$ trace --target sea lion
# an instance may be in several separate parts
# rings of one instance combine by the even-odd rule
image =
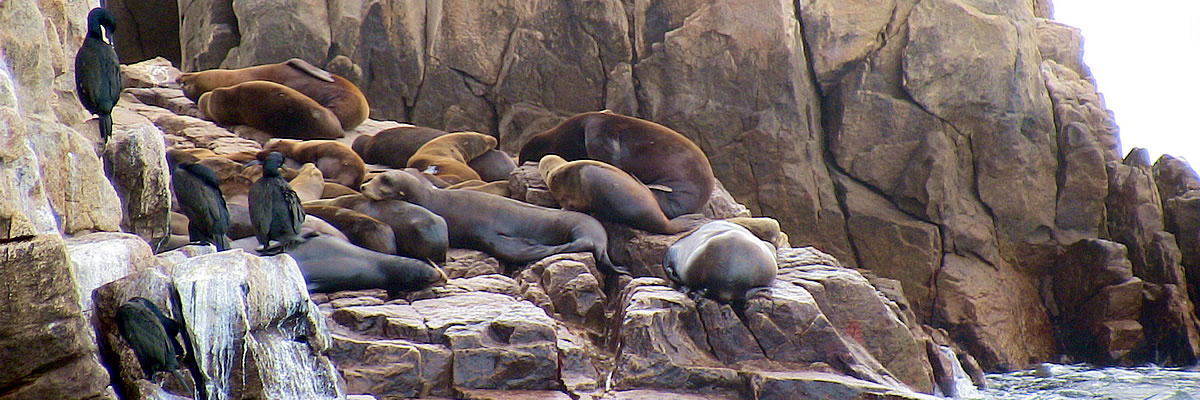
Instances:
[[[379,200],[372,200],[360,194],[354,194],[331,199],[314,201],[305,203],[306,207],[313,205],[323,205],[339,207],[353,210],[375,218],[387,224],[394,231],[396,242],[395,254],[434,262],[440,264],[445,262],[449,244],[447,225],[443,218],[424,208],[404,201],[391,199]]]
[[[457,132],[435,138],[424,144],[409,158],[407,167],[436,176],[450,184],[473,179],[480,179],[479,174],[468,165],[469,161],[490,150],[496,146],[497,142],[494,137],[474,132]]]
[[[593,160],[568,161],[553,154],[541,158],[538,169],[551,194],[563,209],[591,213],[604,220],[612,221],[650,232],[662,234],[674,234],[689,228],[664,216],[652,192],[629,174],[609,164]]]
[[[171,189],[178,202],[180,210],[188,219],[187,230],[190,240],[194,242],[211,243],[220,251],[229,249],[229,239],[226,235],[230,224],[230,217],[226,202],[221,192],[218,179],[215,173],[204,165],[188,162],[179,163],[168,157],[168,164],[171,171]]]
[[[300,59],[292,59],[284,63],[263,65],[234,70],[217,69],[181,74],[177,80],[183,85],[184,95],[196,102],[203,94],[218,88],[229,87],[251,81],[268,81],[280,84],[293,89],[318,103],[332,112],[338,121],[338,126],[343,130],[353,129],[363,122],[369,114],[369,105],[365,97],[358,87],[343,77],[326,72]]]
[[[577,114],[549,130],[533,137],[521,148],[519,162],[537,161],[547,154],[556,154],[567,160],[592,159],[603,161],[629,173],[651,189],[665,215],[670,218],[697,212],[708,201],[714,186],[714,176],[708,160],[703,151],[690,140],[669,128],[653,122],[606,111]]]
[[[600,269],[607,274],[629,274],[626,269],[613,265],[607,254],[607,233],[599,222],[586,214],[540,207],[503,197],[475,191],[438,189],[405,171],[389,171],[364,184],[362,188],[363,195],[374,200],[393,199],[404,200],[423,207],[445,219],[448,229],[450,247],[482,250],[506,263],[522,264],[555,254],[587,251],[592,253]]]
[[[262,253],[272,253],[279,249],[286,249],[303,240],[299,235],[306,214],[297,195],[279,173],[279,169],[283,161],[282,153],[271,152],[263,163],[262,177],[251,186],[249,196],[249,205],[250,217],[255,229],[255,235],[262,247]],[[280,242],[278,248],[273,248],[269,245],[272,240]]]
[[[279,151],[287,158],[302,163],[313,163],[322,173],[325,180],[347,186],[352,188],[360,186],[364,180],[366,169],[365,164],[361,157],[345,144],[331,140],[315,140],[303,141],[284,139],[271,139],[263,148],[258,156],[263,157],[273,151]]]
[[[778,269],[776,251],[773,245],[761,240],[744,227],[726,221],[718,220],[709,222],[669,246],[664,256],[663,265],[671,279],[689,291],[724,303],[743,301],[757,291],[770,285]]]
[[[331,224],[344,233],[351,243],[367,249],[387,254],[396,254],[396,239],[392,229],[381,221],[365,214],[352,210],[340,207],[316,205],[307,205],[303,207],[306,213],[317,217]]]
[[[288,180],[289,186],[295,191],[302,202],[306,201],[319,199],[324,190],[324,181],[322,172],[313,163],[306,163],[300,169],[296,170],[296,175],[292,178]]]
[[[223,126],[246,125],[268,133],[274,137],[302,139],[335,139],[343,137],[344,133],[333,113],[310,98],[293,89],[277,83],[266,81],[250,81],[233,86],[215,89],[200,96],[197,105],[203,114],[213,121]]]
[[[340,184],[329,182],[324,182],[323,189],[320,199],[330,199],[346,195],[360,194],[355,190]]]
[[[308,291],[315,293],[323,293],[347,290],[386,289],[390,298],[400,297],[400,292],[420,290],[428,287],[445,283],[447,279],[444,273],[434,265],[417,259],[385,254],[365,249],[331,236],[320,235],[308,238],[307,241],[287,251],[296,261],[307,283]]]
[[[112,14],[103,8],[94,8],[89,13],[87,19],[87,32],[83,43],[77,52],[75,62],[75,75],[77,94],[84,108],[90,113],[99,116],[99,128],[102,143],[106,143],[112,132],[112,109],[117,104],[123,84],[117,55],[111,44],[111,32],[115,30],[116,21]],[[105,41],[104,29],[109,30],[109,41]]]
[[[467,180],[445,187],[445,189],[462,190],[472,190],[496,195],[506,197],[510,197],[510,189],[508,180],[502,180],[491,182],[486,182],[482,180]]]
[[[435,138],[449,134],[449,132],[432,128],[417,126],[402,126],[383,130],[373,135],[363,135],[355,138],[351,148],[367,163],[387,165],[393,168],[405,168],[412,155],[424,144]]]
[[[492,182],[509,179],[510,174],[516,167],[514,159],[506,153],[500,150],[492,149],[468,161],[468,166],[478,173],[481,180],[488,182]]]

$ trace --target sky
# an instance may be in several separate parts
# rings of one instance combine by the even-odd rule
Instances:
[[[1152,162],[1164,153],[1187,159],[1195,169],[1200,168],[1200,51],[1200,0],[1053,0],[1055,21],[1082,29],[1084,40],[1084,61],[1089,66],[1109,110],[1113,112],[1119,129],[1123,156],[1135,147],[1146,148],[1150,153]]]

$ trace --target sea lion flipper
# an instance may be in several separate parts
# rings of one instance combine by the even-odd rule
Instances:
[[[664,185],[656,184],[648,184],[645,186],[649,189],[667,193],[673,193],[673,189]]]
[[[284,63],[323,81],[332,83],[335,82],[332,74],[309,63],[303,59],[293,58]]]

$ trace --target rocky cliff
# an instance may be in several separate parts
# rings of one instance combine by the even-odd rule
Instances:
[[[481,396],[489,389],[553,390],[645,398],[657,390],[701,391],[714,398],[828,389],[832,380],[866,398],[907,386],[928,393],[943,363],[935,344],[954,344],[992,371],[1063,358],[1108,363],[1194,363],[1200,351],[1194,300],[1200,300],[1199,178],[1186,162],[1167,156],[1153,163],[1139,150],[1122,158],[1117,128],[1082,61],[1079,31],[1052,21],[1049,1],[900,0],[796,1],[582,0],[578,1],[182,0],[174,6],[153,1],[107,1],[119,18],[118,51],[126,63],[161,54],[185,71],[241,67],[299,57],[354,80],[372,103],[371,118],[490,133],[512,154],[529,137],[578,112],[605,108],[666,124],[701,145],[728,192],[754,214],[776,218],[794,245],[815,248],[781,251],[782,268],[772,299],[749,305],[740,316],[727,307],[697,304],[654,278],[638,278],[615,293],[598,292],[596,283],[569,279],[590,268],[586,260],[547,260],[510,278],[484,257],[470,256],[450,286],[389,302],[372,292],[279,300],[266,315],[244,296],[222,322],[251,325],[232,346],[253,360],[279,361],[277,344],[298,343],[274,323],[302,326],[318,394],[342,395],[320,371],[332,359],[349,394]],[[226,155],[258,144],[198,118],[193,104],[168,88],[173,69],[163,66],[126,71],[131,89],[121,101],[114,140],[105,148],[74,95],[73,54],[82,38],[89,1],[12,0],[0,6],[0,262],[0,297],[8,299],[0,319],[0,348],[0,374],[0,398],[101,397],[140,390],[93,314],[134,294],[127,281],[203,283],[208,260],[232,255],[183,254],[154,258],[147,245],[162,237],[168,201],[163,145],[205,147]],[[630,263],[643,263],[649,277],[665,240],[610,228]],[[248,387],[217,388],[249,397],[290,376],[262,372],[257,361],[207,371],[255,376]],[[446,315],[444,307],[479,308],[478,314]],[[330,339],[316,317],[317,304],[329,319]],[[124,251],[98,256],[97,243]],[[377,130],[388,124],[370,121],[359,130]],[[105,301],[88,294],[107,284]],[[194,307],[177,312],[207,319]],[[189,305],[205,295],[189,291]]]
[[[298,56],[356,78],[373,103],[372,116],[447,129],[467,129],[496,134],[505,150],[514,151],[529,136],[576,112],[606,108],[660,122],[692,138],[709,154],[718,177],[754,214],[777,218],[794,243],[813,245],[847,263],[899,281],[920,322],[945,329],[992,370],[1018,368],[1065,351],[1063,341],[1083,332],[1061,329],[1077,308],[1062,306],[1095,296],[1096,291],[1065,300],[1052,287],[1072,284],[1070,246],[1088,238],[1123,246],[1146,297],[1179,310],[1145,308],[1126,319],[1088,316],[1087,336],[1122,336],[1130,339],[1113,354],[1148,349],[1163,335],[1183,338],[1173,362],[1188,363],[1197,357],[1196,326],[1182,275],[1150,271],[1173,271],[1193,258],[1189,228],[1169,223],[1183,217],[1189,186],[1180,182],[1163,194],[1155,174],[1195,180],[1191,168],[1169,157],[1151,167],[1148,160],[1122,160],[1117,129],[1082,60],[1082,37],[1078,30],[1053,21],[1050,1],[896,0],[702,1],[610,0],[567,2],[528,2],[313,0],[292,8],[215,0],[190,2],[182,8],[182,70],[240,67]]]

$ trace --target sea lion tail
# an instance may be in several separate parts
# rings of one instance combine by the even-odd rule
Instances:
[[[99,122],[100,134],[102,142],[106,144],[108,139],[111,135],[112,131],[112,126],[113,124],[111,114],[101,113],[99,116]]]

